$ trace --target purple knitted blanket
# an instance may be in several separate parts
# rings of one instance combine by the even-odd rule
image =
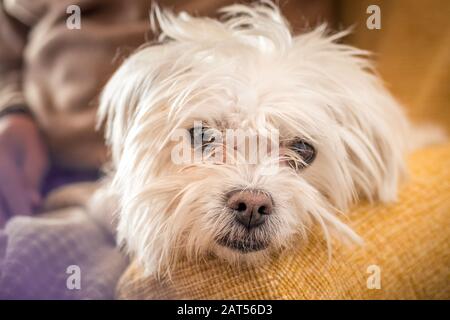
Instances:
[[[0,230],[0,299],[113,299],[117,281],[127,265],[127,259],[118,251],[113,237],[106,229],[99,225],[80,207],[70,207],[39,216],[19,216],[9,220],[4,229]]]

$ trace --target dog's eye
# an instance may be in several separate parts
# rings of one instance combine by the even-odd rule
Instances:
[[[197,143],[203,147],[201,148],[204,148],[209,144],[213,143],[215,141],[215,137],[211,133],[211,128],[205,127],[194,127],[188,130],[191,138],[191,146],[195,148]]]
[[[290,148],[294,151],[299,155],[303,162],[303,165],[310,165],[315,159],[316,155],[316,151],[314,147],[310,144],[307,142],[303,140],[297,140],[292,143],[292,144]]]

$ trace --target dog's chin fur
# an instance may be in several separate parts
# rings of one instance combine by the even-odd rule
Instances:
[[[313,224],[319,224],[329,244],[332,236],[359,242],[359,237],[338,217],[362,196],[370,200],[391,201],[396,199],[397,185],[404,172],[405,135],[409,127],[398,105],[374,74],[365,52],[338,42],[346,33],[328,34],[324,26],[294,37],[276,6],[267,1],[253,6],[236,5],[222,9],[223,19],[195,18],[184,13],[177,15],[154,7],[152,14],[153,32],[160,30],[159,43],[141,48],[122,65],[107,85],[103,93],[99,113],[100,123],[106,123],[106,137],[112,151],[113,169],[110,189],[118,196],[119,208],[118,238],[132,255],[151,273],[161,274],[169,271],[182,255],[191,259],[213,254],[234,264],[262,262],[273,254],[306,237]],[[198,163],[187,165],[177,165],[171,161],[171,153],[176,143],[169,138],[179,128],[189,129],[197,119],[215,128],[250,129],[258,133],[268,129],[277,129],[283,142],[300,136],[316,147],[317,157],[309,167],[297,170],[282,164],[275,175],[261,175],[261,166]],[[236,223],[224,204],[224,194],[234,189],[258,189],[273,196],[274,208],[266,223],[250,232]]]

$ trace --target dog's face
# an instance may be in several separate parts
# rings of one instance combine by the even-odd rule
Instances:
[[[252,7],[234,6],[225,10],[227,17],[222,22],[154,11],[162,31],[161,44],[142,49],[125,62],[108,84],[103,95],[100,116],[107,119],[107,138],[111,146],[115,171],[112,186],[120,200],[118,236],[149,272],[167,270],[181,254],[193,257],[213,253],[231,262],[260,262],[272,252],[292,244],[293,239],[305,238],[312,223],[319,223],[327,239],[331,233],[357,240],[357,235],[337,218],[337,213],[344,211],[360,195],[370,199],[391,200],[395,198],[398,179],[402,172],[404,147],[401,135],[404,119],[395,102],[368,70],[369,66],[361,51],[335,42],[343,35],[326,36],[323,27],[297,37],[292,37],[286,24],[275,7],[267,6]],[[248,159],[252,152],[259,154],[255,162]],[[180,152],[187,158],[180,162]],[[199,150],[202,158],[194,157]],[[237,135],[228,137],[227,131]],[[251,141],[256,141],[251,152]]]

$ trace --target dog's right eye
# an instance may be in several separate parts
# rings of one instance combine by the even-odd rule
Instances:
[[[291,148],[301,159],[302,164],[295,163],[291,163],[291,166],[295,168],[296,169],[302,168],[309,165],[315,160],[316,156],[316,151],[314,147],[309,143],[304,140],[300,139],[298,139],[292,143]]]
[[[213,135],[209,133],[208,135],[208,130],[212,129],[211,128],[205,127],[194,127],[188,130],[191,138],[191,144],[193,148],[196,148],[196,144],[197,144],[203,148],[204,148],[215,141],[214,135]]]

